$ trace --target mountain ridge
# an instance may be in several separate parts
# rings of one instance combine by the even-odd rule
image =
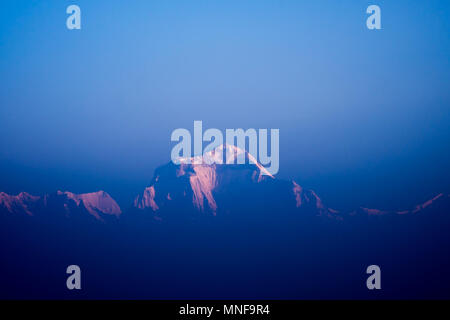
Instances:
[[[116,220],[126,217],[138,216],[158,221],[171,220],[197,220],[203,217],[226,216],[237,216],[242,219],[261,217],[264,213],[276,220],[285,216],[318,217],[334,220],[342,220],[350,218],[414,215],[433,207],[437,203],[442,203],[442,210],[448,211],[450,195],[442,193],[423,203],[402,211],[376,209],[361,207],[349,212],[344,212],[328,207],[314,191],[303,187],[293,180],[282,180],[274,177],[246,151],[233,146],[222,145],[200,157],[180,158],[178,164],[170,162],[157,168],[149,186],[140,194],[136,196],[130,208],[124,212],[113,198],[107,193],[101,190],[96,192],[77,194],[67,191],[60,191],[42,196],[35,196],[25,192],[13,196],[0,191],[0,214],[6,215],[33,216],[44,217],[49,210],[55,217],[79,217],[92,218],[97,221]],[[233,164],[239,155],[249,162],[242,164]],[[224,152],[231,155],[226,162],[221,162]]]
[[[118,218],[122,213],[121,209],[114,199],[106,192],[101,190],[96,192],[79,194],[66,191],[65,192],[59,191],[41,196],[34,196],[22,191],[17,195],[10,195],[3,192],[0,193],[0,214],[26,215],[32,217],[45,217],[55,215],[58,217],[68,217],[77,216],[87,218],[91,217],[99,221],[104,221],[105,217],[112,216]],[[53,214],[46,214],[51,212]]]

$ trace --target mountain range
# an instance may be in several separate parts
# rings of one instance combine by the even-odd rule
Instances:
[[[6,215],[29,216],[40,218],[46,218],[50,217],[57,218],[92,218],[100,221],[104,221],[110,218],[118,218],[122,212],[119,206],[116,202],[110,195],[103,191],[93,192],[95,193],[76,194],[69,192],[56,191],[56,193],[48,194],[42,197],[38,196],[34,196],[24,192],[17,195],[9,195],[3,192],[0,193],[0,214]]]
[[[131,207],[123,212],[115,200],[107,193],[103,191],[80,194],[59,191],[41,196],[36,196],[23,192],[17,195],[11,195],[0,192],[0,216],[27,216],[40,218],[79,219],[90,219],[104,222],[124,218],[141,217],[156,221],[165,221],[196,220],[213,217],[235,217],[241,219],[255,219],[262,212],[272,212],[271,217],[280,218],[284,216],[315,217],[336,220],[377,216],[391,216],[414,215],[428,210],[443,212],[449,210],[450,195],[441,193],[428,201],[406,210],[399,211],[374,209],[361,207],[351,212],[343,212],[327,207],[313,190],[305,189],[295,181],[277,179],[268,173],[249,153],[234,146],[223,145],[218,148],[203,155],[202,159],[197,158],[181,159],[179,166],[171,162],[156,169],[150,185],[136,197]],[[227,154],[227,163],[217,165],[217,154]],[[233,164],[239,155],[245,155],[246,164]]]

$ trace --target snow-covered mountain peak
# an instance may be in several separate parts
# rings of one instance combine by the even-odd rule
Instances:
[[[65,196],[69,199],[75,202],[78,207],[82,203],[88,212],[95,217],[100,220],[102,220],[98,213],[109,215],[113,215],[118,216],[122,213],[120,208],[114,199],[107,193],[103,191],[99,191],[91,193],[77,194],[71,192],[65,191],[67,192],[58,191],[57,195],[61,196]]]
[[[237,164],[240,157],[243,157],[246,163],[255,165],[259,170],[261,175],[266,175],[272,178],[274,178],[263,165],[261,165],[253,155],[246,151],[233,145],[227,144],[222,144],[214,149],[206,152],[202,155],[191,157],[179,158],[178,160],[180,164],[185,165],[210,165],[217,164],[221,165],[232,164]]]

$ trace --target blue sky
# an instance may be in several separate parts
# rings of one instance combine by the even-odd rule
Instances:
[[[314,188],[330,205],[339,207],[363,205],[386,206],[403,206],[422,201],[435,193],[449,190],[450,50],[450,5],[448,1],[201,1],[44,1],[1,1],[0,13],[0,190],[13,193],[24,191],[39,193],[65,189],[83,193],[102,188],[118,198],[122,205],[149,182],[156,167],[170,160],[170,133],[178,127],[192,129],[194,120],[202,120],[205,128],[280,128],[280,178],[295,178],[300,184]],[[370,3],[381,6],[382,30],[370,31],[365,27],[366,9]],[[66,29],[66,6],[78,4],[82,11],[82,29],[70,31]]]

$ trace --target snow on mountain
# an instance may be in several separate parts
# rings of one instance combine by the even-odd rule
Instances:
[[[178,159],[181,164],[204,164],[208,165],[216,163],[217,164],[233,164],[238,163],[239,158],[243,159],[247,163],[255,165],[259,170],[259,175],[258,179],[262,179],[264,175],[274,178],[272,174],[269,173],[267,169],[258,162],[255,157],[245,150],[243,150],[233,145],[222,144],[213,150],[205,153],[201,156],[197,156],[188,158],[182,158],[182,157]]]
[[[295,197],[296,207],[302,209],[307,208],[311,211],[315,212],[319,216],[325,216],[336,219],[341,220],[343,215],[340,215],[339,211],[329,208],[324,205],[322,201],[313,190],[306,190],[294,181],[291,182],[293,186],[292,190]]]
[[[339,212],[326,207],[314,191],[305,189],[293,181],[287,181],[276,179],[249,153],[234,146],[222,145],[216,149],[198,157],[180,158],[179,165],[170,163],[157,169],[152,183],[134,200],[134,208],[141,211],[149,211],[155,218],[159,220],[175,211],[188,210],[192,215],[192,211],[214,216],[219,214],[227,214],[231,212],[248,210],[262,212],[271,208],[275,211],[281,209],[285,212],[291,211],[308,216],[326,216],[340,219]],[[236,164],[238,156],[245,157],[245,164]]]
[[[75,194],[71,192],[63,192],[59,191],[55,193],[46,195],[44,197],[34,196],[27,193],[23,192],[15,196],[7,194],[3,192],[0,193],[0,213],[2,212],[18,216],[23,215],[41,217],[65,217],[91,215],[98,220],[103,220],[103,217],[110,216],[118,217],[121,213],[121,209],[116,202],[110,195],[103,191],[81,194]]]
[[[0,192],[0,207],[10,213],[25,213],[26,215],[33,216],[33,208],[37,203],[40,199],[40,197],[31,195],[25,192],[23,192],[15,196],[7,194],[3,192]]]
[[[199,212],[216,215],[219,208],[216,195],[225,193],[232,188],[239,188],[251,184],[256,184],[275,178],[247,152],[234,146],[226,145],[221,146],[201,156],[179,159],[180,165],[170,163],[156,170],[152,184],[140,195],[134,200],[134,208],[142,210],[149,210],[156,213],[176,204],[180,207],[184,205]],[[238,157],[244,157],[246,164],[236,164]],[[160,218],[157,213],[155,218]]]
[[[206,199],[207,204],[212,211],[214,215],[216,214],[217,206],[216,202],[213,196],[213,191],[217,184],[217,174],[216,170],[212,167],[208,166],[195,166],[193,169],[196,174],[189,177],[190,182],[193,192],[193,202],[197,209],[204,210],[204,204]]]
[[[441,193],[431,199],[421,204],[417,205],[411,209],[402,210],[398,211],[392,210],[384,210],[369,208],[361,207],[354,211],[349,214],[349,216],[369,216],[367,217],[383,216],[390,215],[388,216],[405,215],[414,215],[419,214],[435,207],[439,208],[438,211],[448,211],[447,207],[450,199],[450,195],[446,195]]]
[[[440,199],[445,198],[444,194],[442,193],[439,194],[433,198],[427,201],[422,204],[418,205],[410,212],[415,213],[416,213],[420,211],[429,207],[435,203]],[[447,198],[450,197],[450,195],[447,195]]]
[[[114,199],[107,193],[103,191],[100,191],[92,193],[79,194],[75,194],[71,192],[64,192],[58,191],[56,195],[62,196],[66,196],[70,200],[74,201],[77,206],[83,205],[86,210],[97,219],[100,220],[102,219],[99,214],[111,215],[118,217],[122,213],[120,208]]]
[[[159,209],[159,208],[154,199],[155,197],[155,190],[154,186],[150,186],[152,187],[147,187],[144,191],[142,196],[137,196],[134,202],[134,205],[136,208],[143,209],[150,207],[151,209],[155,211]],[[168,197],[170,198],[169,194]]]

